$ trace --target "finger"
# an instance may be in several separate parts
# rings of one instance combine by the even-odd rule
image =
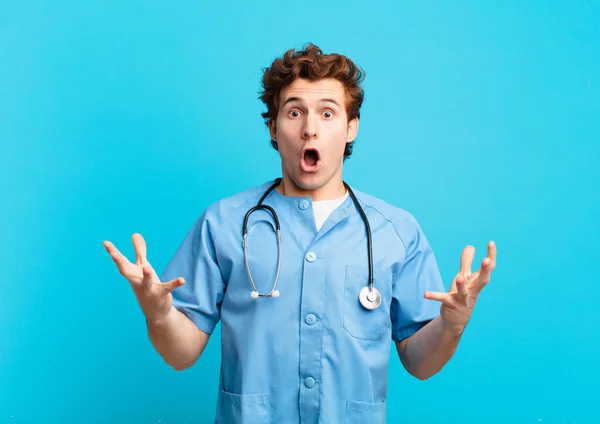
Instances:
[[[470,245],[464,248],[461,255],[460,264],[460,272],[468,278],[472,274],[472,270],[471,268],[475,253],[475,247]]]
[[[142,283],[146,288],[150,288],[154,282],[159,282],[157,277],[154,271],[151,266],[147,261],[142,267],[143,276]]]
[[[456,279],[456,289],[460,296],[466,297],[468,293],[467,288],[466,280],[464,276],[463,275],[459,275]]]
[[[427,291],[424,295],[425,298],[428,299],[443,302],[441,303],[446,303],[450,301],[451,294],[447,293],[439,292],[434,292]]]
[[[488,244],[488,256],[486,257],[490,258],[492,270],[495,268],[496,264],[497,249],[494,241],[490,241]]]
[[[163,284],[161,285],[169,292],[171,292],[179,287],[180,287],[185,284],[185,282],[184,278],[180,277]]]
[[[132,265],[129,261],[112,243],[108,241],[103,241],[103,245],[117,266],[121,274],[123,275],[127,274],[128,269],[130,265]]]
[[[136,265],[141,266],[147,262],[146,253],[147,255],[146,248],[146,244],[144,239],[141,234],[135,233],[132,237],[134,248],[136,255]]]
[[[478,273],[478,280],[477,278],[478,283],[477,284],[482,287],[489,282],[491,277],[491,273],[493,269],[491,258],[487,257],[482,261],[481,267]]]

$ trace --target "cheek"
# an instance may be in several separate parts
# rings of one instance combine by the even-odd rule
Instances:
[[[345,149],[347,136],[348,134],[346,125],[336,125],[336,127],[331,129],[328,139],[333,142],[327,144],[327,150],[332,153],[338,154],[342,154]]]
[[[299,139],[298,135],[298,131],[292,128],[288,127],[280,127],[277,133],[277,139],[279,147],[281,151],[286,152],[293,151],[297,149],[297,144],[295,140]]]
[[[331,122],[327,125],[326,129],[334,136],[339,139],[340,138],[345,138],[348,132],[348,127],[344,119],[336,119],[335,122]]]
[[[289,122],[285,124],[287,125],[283,125],[280,127],[279,136],[284,137],[289,140],[293,140],[297,139],[299,134],[301,130],[301,126],[299,125],[294,125],[294,123]]]

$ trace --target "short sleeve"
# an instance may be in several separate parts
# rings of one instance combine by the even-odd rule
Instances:
[[[214,244],[214,236],[210,223],[205,212],[195,223],[186,236],[160,277],[162,283],[182,276],[185,280],[185,284],[172,292],[174,306],[183,313],[203,332],[211,334],[220,318],[221,305],[225,289],[225,284],[216,259]]]
[[[392,336],[395,341],[399,341],[409,337],[439,315],[440,303],[435,301],[424,298],[424,292],[429,291],[445,291],[438,267],[432,250],[422,230],[413,217],[412,221],[414,225],[411,231],[406,232],[413,235],[404,240],[406,253],[404,262],[393,284],[392,303],[391,308]]]

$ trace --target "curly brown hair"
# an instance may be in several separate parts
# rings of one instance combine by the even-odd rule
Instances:
[[[270,122],[276,120],[278,111],[280,92],[298,78],[314,81],[325,78],[335,78],[343,84],[346,95],[346,110],[348,118],[348,122],[355,118],[360,118],[360,110],[364,97],[364,91],[360,85],[364,80],[366,73],[351,60],[345,56],[337,54],[324,54],[319,47],[311,43],[307,43],[301,51],[291,49],[285,52],[283,56],[274,60],[270,67],[263,70],[263,76],[261,84],[263,90],[260,93],[260,98],[267,107],[267,111],[261,114],[268,128]],[[352,154],[354,142],[345,144],[344,160]],[[278,150],[277,142],[271,139],[271,144],[274,149]]]

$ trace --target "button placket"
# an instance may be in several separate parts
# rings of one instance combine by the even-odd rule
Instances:
[[[305,259],[302,277],[302,294],[300,322],[300,368],[301,378],[299,383],[301,387],[299,400],[301,407],[301,421],[304,422],[309,417],[318,416],[321,403],[320,392],[316,386],[321,382],[323,343],[324,332],[320,321],[325,317],[323,297],[318,295],[325,289],[323,271],[326,266],[325,260],[324,244],[311,242],[305,245]]]

